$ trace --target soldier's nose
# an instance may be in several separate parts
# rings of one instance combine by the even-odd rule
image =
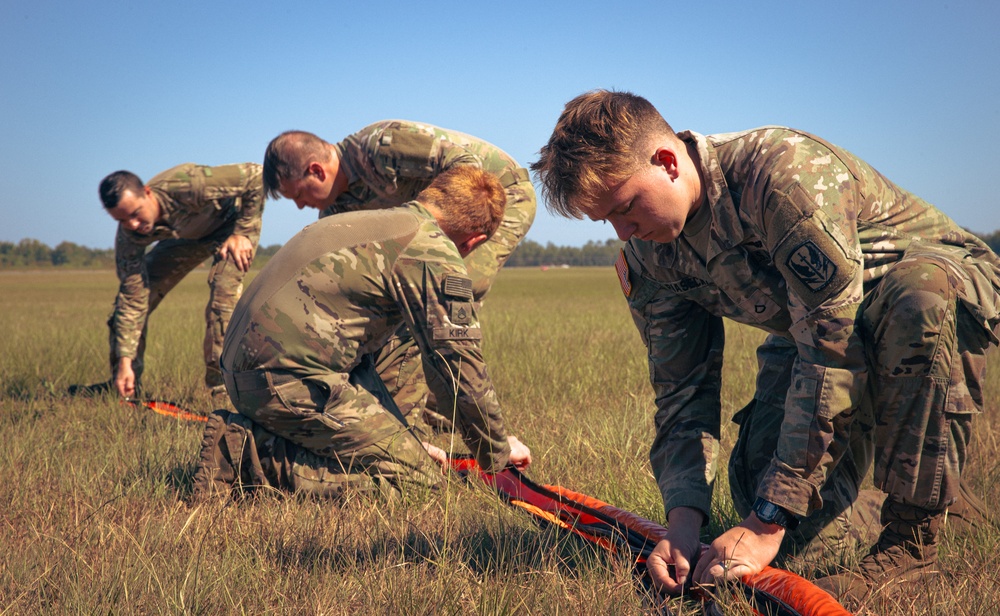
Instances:
[[[636,226],[630,223],[612,222],[614,228],[618,236],[621,241],[628,241],[636,231]]]

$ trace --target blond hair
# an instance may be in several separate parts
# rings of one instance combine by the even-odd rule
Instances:
[[[551,212],[570,218],[583,218],[593,206],[598,195],[608,190],[609,185],[625,180],[635,172],[651,153],[646,151],[654,137],[676,137],[672,128],[648,100],[628,92],[596,90],[578,96],[567,103],[547,144],[541,148],[539,160],[530,165],[541,181],[543,195]]]

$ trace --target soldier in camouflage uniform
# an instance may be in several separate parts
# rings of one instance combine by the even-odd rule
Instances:
[[[473,287],[474,301],[481,302],[502,266],[528,231],[535,216],[536,196],[528,172],[507,154],[494,145],[462,133],[426,124],[396,120],[373,123],[333,145],[303,131],[290,131],[276,137],[267,148],[264,164],[265,189],[271,197],[283,196],[294,201],[299,208],[312,207],[320,209],[322,217],[345,212],[395,207],[413,199],[440,173],[459,166],[470,166],[486,170],[498,176],[507,196],[507,209],[499,229],[486,243],[465,259]],[[416,346],[407,332],[403,329],[377,357],[377,368],[404,415],[421,415],[436,427],[444,427],[450,422],[434,411],[436,405],[425,384]]]
[[[169,291],[189,272],[210,257],[214,260],[208,275],[210,295],[206,311],[206,331],[204,340],[205,380],[215,403],[225,404],[226,398],[221,373],[218,366],[224,332],[242,288],[242,281],[252,262],[260,237],[264,200],[260,165],[252,163],[212,166],[185,163],[161,173],[144,185],[136,175],[126,171],[114,172],[102,180],[99,191],[106,210],[119,224],[115,243],[117,272],[121,285],[108,323],[110,330],[110,360],[113,377],[111,382],[71,389],[71,393],[95,393],[113,388],[123,397],[136,396],[142,374],[148,318]]]
[[[843,533],[863,477],[872,466],[875,485],[887,495],[881,509],[882,533],[860,565],[860,573],[823,578],[823,586],[835,594],[861,594],[886,580],[912,581],[933,570],[938,527],[949,508],[965,507],[960,482],[973,415],[982,410],[985,355],[1000,333],[1000,262],[987,246],[926,202],[900,188],[851,153],[807,133],[777,126],[714,136],[674,132],[648,101],[632,94],[595,91],[569,102],[533,169],[539,172],[551,207],[562,215],[610,222],[626,246],[616,267],[630,310],[648,350],[650,373],[658,411],[651,461],[666,507],[670,532],[648,561],[655,582],[674,593],[688,580],[704,582],[754,573],[772,561],[787,533],[786,549]],[[721,535],[698,560],[699,528],[706,522],[717,468],[724,317],[765,330],[770,335],[758,351],[759,370],[754,401],[733,418],[741,427],[729,469],[733,500],[744,522]]]
[[[197,497],[229,489],[231,484],[264,485],[293,492],[337,497],[348,488],[397,496],[408,485],[435,486],[443,475],[394,403],[374,369],[373,357],[404,323],[420,348],[429,386],[446,408],[454,409],[457,427],[482,468],[498,472],[509,462],[526,467],[531,452],[514,437],[506,437],[501,411],[480,351],[481,336],[472,284],[462,257],[487,240],[502,220],[505,196],[496,176],[468,166],[442,173],[413,202],[389,210],[352,212],[321,219],[290,239],[260,272],[238,304],[225,341],[221,363],[231,400],[242,417],[218,411],[207,426],[195,488]]]

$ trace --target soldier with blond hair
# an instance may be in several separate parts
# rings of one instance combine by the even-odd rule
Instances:
[[[594,91],[570,100],[535,165],[551,208],[564,216],[609,222],[626,245],[617,264],[622,289],[647,349],[656,403],[656,436],[649,454],[666,509],[670,529],[647,562],[655,583],[675,593],[688,581],[704,583],[758,572],[786,548],[810,546],[835,554],[858,528],[859,487],[870,468],[882,499],[877,539],[855,570],[819,580],[833,595],[858,597],[886,583],[916,582],[937,571],[936,546],[944,517],[972,520],[977,513],[961,481],[973,416],[982,410],[985,356],[1000,334],[1000,260],[986,245],[927,202],[899,187],[850,152],[805,132],[777,125],[716,136],[674,131],[648,100],[625,92]],[[733,418],[741,427],[729,465],[729,485],[742,522],[725,532],[700,556],[699,530],[707,521],[717,469],[725,317],[769,333],[758,351],[759,366],[755,398]]]
[[[218,411],[207,426],[195,483],[198,496],[229,490],[232,485],[266,485],[288,491],[336,497],[348,490],[398,496],[408,485],[435,486],[441,481],[441,450],[423,445],[395,404],[376,371],[373,357],[403,325],[413,334],[431,390],[456,419],[456,427],[482,468],[497,472],[510,463],[522,467],[530,463],[530,451],[514,437],[507,437],[498,401],[479,348],[481,335],[472,282],[462,258],[487,241],[502,221],[506,196],[496,176],[469,166],[442,173],[410,203],[386,210],[353,212],[324,218],[306,227],[282,247],[251,284],[237,306],[226,338],[221,363],[230,397],[239,415]]]

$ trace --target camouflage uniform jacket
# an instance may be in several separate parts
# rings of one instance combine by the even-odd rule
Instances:
[[[238,302],[226,334],[221,364],[225,372],[234,373],[253,370],[282,371],[304,379],[323,381],[326,375],[351,373],[365,355],[378,351],[404,322],[421,349],[428,385],[441,402],[441,409],[455,408],[458,426],[468,446],[483,467],[498,470],[505,466],[509,454],[499,402],[487,373],[480,346],[481,330],[472,298],[471,283],[460,254],[429,213],[416,201],[402,207],[373,212],[356,212],[325,218],[304,228],[269,261]]]
[[[235,223],[233,234],[247,236],[260,232],[264,204],[261,166],[252,162],[212,167],[186,163],[167,170],[152,178],[147,185],[152,191],[162,208],[162,218],[148,235],[137,234],[119,224],[115,244],[117,272],[120,284],[112,326],[115,342],[114,356],[135,358],[139,338],[148,317],[149,291],[144,258],[146,248],[152,243],[167,239],[197,240],[209,236],[227,224]]]
[[[795,344],[798,355],[788,392],[757,391],[757,395],[784,405],[785,415],[776,453],[756,493],[798,515],[806,515],[822,504],[818,492],[841,453],[830,447],[835,433],[858,405],[868,380],[864,345],[854,325],[863,297],[912,244],[939,246],[953,267],[975,268],[997,286],[997,258],[987,247],[930,204],[903,190],[849,152],[805,133],[778,126],[706,137],[689,131],[678,136],[697,147],[707,199],[674,242],[661,244],[633,239],[627,244],[618,268],[633,316],[648,349],[650,374],[656,397],[656,434],[650,458],[667,510],[685,505],[708,512],[716,469],[720,419],[720,388],[724,339],[723,316],[764,330]],[[959,299],[988,330],[1000,322],[993,289],[958,288]]]
[[[522,181],[530,187],[530,174],[509,155],[494,145],[466,134],[428,124],[397,120],[375,122],[334,145],[349,182],[347,191],[338,197],[335,203],[321,213],[321,217],[348,211],[380,209],[395,207],[412,200],[441,173],[456,166],[470,165],[495,174],[506,189]],[[503,226],[513,229],[516,237],[523,238],[534,219],[536,202],[532,190],[530,199],[516,199],[509,194]],[[488,282],[473,280],[478,298],[488,287]]]

